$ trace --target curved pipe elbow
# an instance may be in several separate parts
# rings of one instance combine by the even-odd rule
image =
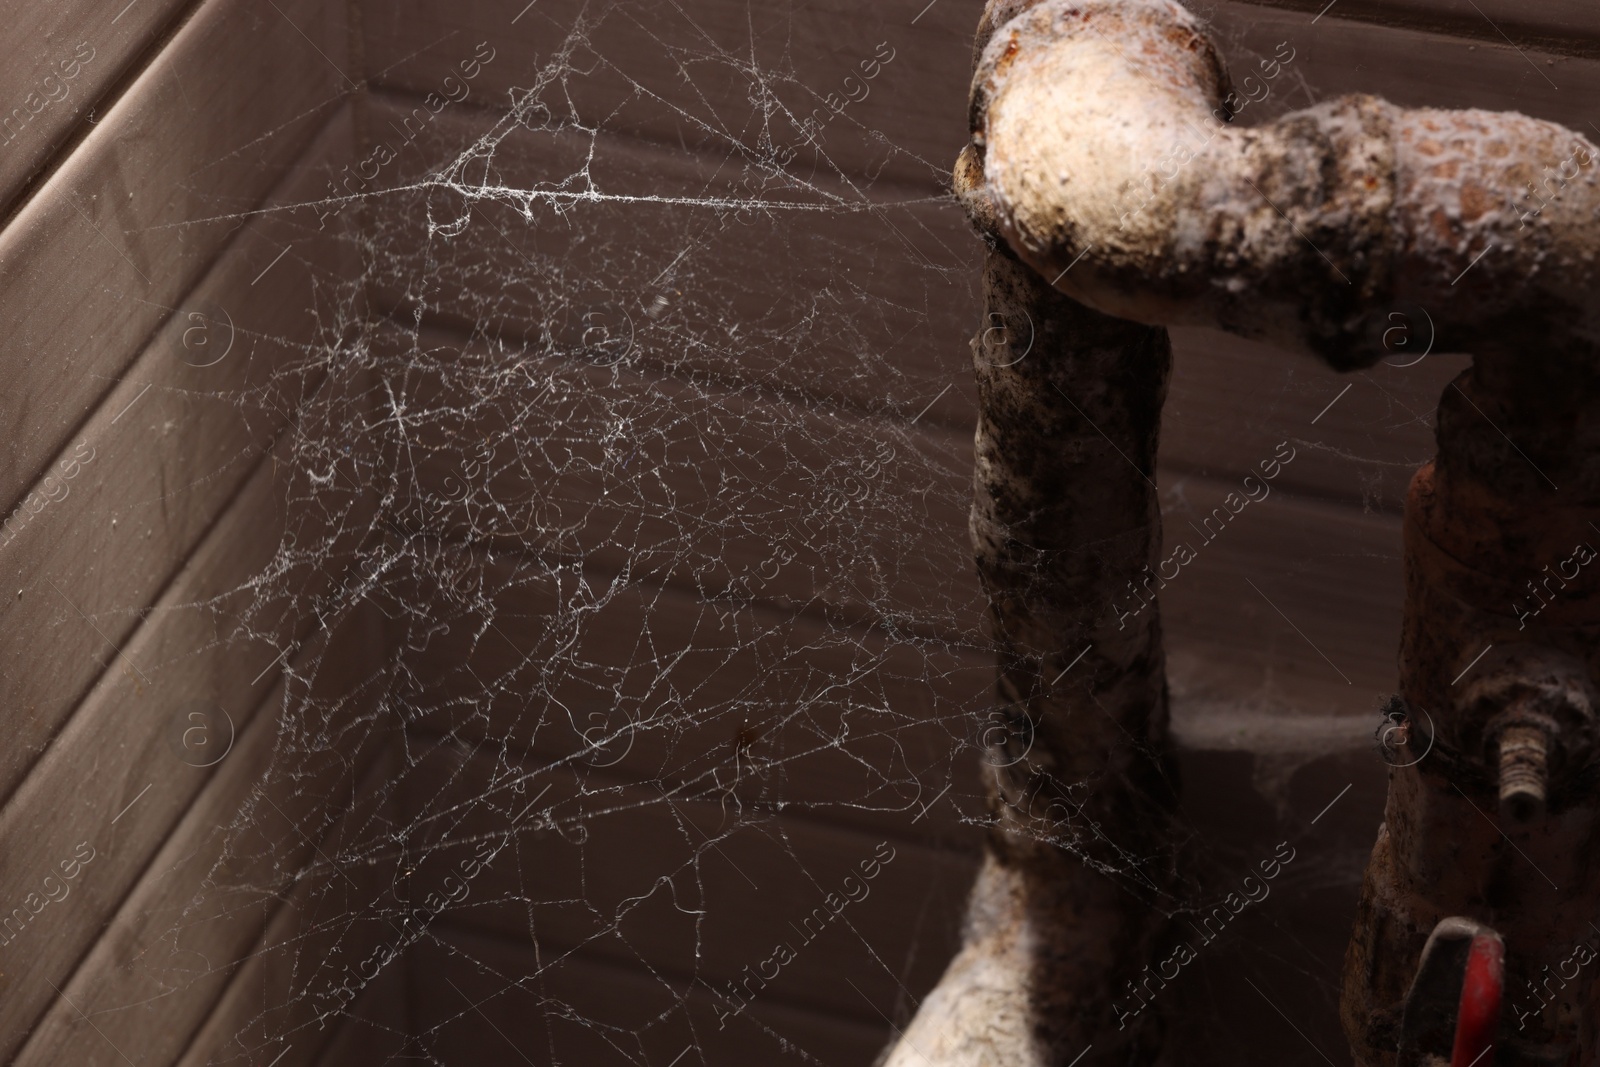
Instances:
[[[980,164],[986,217],[1021,258],[1066,294],[1103,312],[1146,323],[1208,325],[1315,354],[1340,369],[1369,365],[1385,355],[1380,339],[1396,306],[1420,305],[1437,327],[1440,350],[1510,352],[1548,345],[1574,356],[1600,353],[1600,148],[1557,124],[1508,113],[1400,108],[1371,96],[1345,96],[1248,129],[1231,122],[1293,58],[1279,55],[1235,90],[1217,50],[1193,15],[1171,0],[995,0],[987,18],[995,28],[980,56],[972,94],[973,143],[963,169],[974,183]]]

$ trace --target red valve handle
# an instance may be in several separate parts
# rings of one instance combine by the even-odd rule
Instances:
[[[1499,938],[1491,934],[1478,934],[1472,941],[1464,974],[1450,1067],[1491,1067],[1501,1009],[1503,986],[1503,947]]]

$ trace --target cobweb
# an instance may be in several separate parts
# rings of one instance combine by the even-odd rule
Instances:
[[[791,70],[696,54],[692,79],[743,78],[763,132],[726,140],[718,157],[626,143],[566,98],[584,27],[493,114],[453,106],[369,187],[345,186],[290,210],[346,224],[359,273],[319,294],[320,340],[238,404],[270,413],[293,381],[292,427],[275,457],[292,485],[288,532],[225,643],[269,642],[285,652],[268,767],[226,831],[209,892],[246,898],[275,881],[299,921],[284,943],[253,948],[288,970],[230,1046],[236,1062],[261,1062],[350,1018],[372,1018],[375,990],[406,968],[438,970],[449,1002],[424,1007],[418,1033],[398,1046],[409,1061],[449,1063],[450,1029],[502,1009],[548,1017],[493,1053],[512,1063],[530,1031],[550,1044],[521,1049],[534,1062],[653,1062],[682,1037],[682,1063],[713,1062],[731,1030],[806,1062],[835,1062],[837,1053],[775,1023],[852,939],[863,991],[850,1014],[876,1028],[879,1006],[903,1022],[947,954],[971,861],[958,810],[981,811],[977,761],[992,677],[963,529],[970,474],[965,341],[977,324],[975,252],[937,178],[949,166],[882,147],[926,180],[867,186],[802,140],[809,173],[777,165],[773,134],[799,138],[804,120],[779,101],[800,87]],[[177,917],[164,942],[180,960],[200,906]],[[932,911],[901,934],[877,937],[885,913]],[[610,1008],[592,1001],[596,973],[630,991]],[[797,958],[774,977],[774,941],[787,941]],[[489,938],[523,948],[510,963],[482,949]],[[348,635],[382,632],[363,658]]]
[[[262,1064],[344,1027],[377,1062],[621,1063],[864,1062],[914,1011],[951,952],[986,815],[985,768],[1020,759],[994,706],[992,658],[965,529],[971,474],[970,338],[981,329],[977,246],[945,188],[963,123],[952,113],[947,157],[932,158],[842,111],[825,134],[807,123],[841,87],[797,74],[796,56],[725,52],[694,36],[655,43],[682,70],[681,99],[665,99],[590,44],[597,26],[640,15],[623,3],[595,5],[541,57],[495,56],[530,73],[505,97],[450,105],[368,183],[330,166],[326,193],[280,208],[321,240],[331,224],[353,272],[318,281],[318,339],[230,402],[289,424],[269,462],[288,495],[287,526],[271,562],[248,580],[219,645],[274,648],[284,682],[264,715],[239,729],[232,761],[263,753],[250,790],[218,830],[203,892],[179,906],[142,964],[166,990],[241,967],[264,971],[219,1062]],[[197,957],[191,946],[210,923],[263,913],[264,901],[285,906],[262,939],[224,959]],[[575,80],[599,67],[633,90],[616,106],[582,106]],[[680,119],[679,144],[635,136],[628,108],[643,102]],[[870,41],[840,48],[840,70],[910,77]],[[378,96],[369,129],[397,128],[418,102]],[[746,101],[737,129],[713,124],[699,96]],[[409,981],[411,1033],[381,1004]],[[976,4],[940,15],[968,35]],[[833,154],[839,142],[868,152],[864,169]]]

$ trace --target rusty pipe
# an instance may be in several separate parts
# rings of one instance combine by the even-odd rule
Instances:
[[[963,948],[885,1060],[886,1067],[1076,1064],[1097,1067],[1150,1061],[1161,1049],[1162,1012],[1138,1010],[1154,946],[1166,928],[1175,879],[1171,825],[1177,790],[1167,740],[1167,705],[1158,607],[1125,618],[1110,605],[1157,564],[1161,542],[1160,514],[1153,484],[1159,417],[1171,362],[1167,331],[1105,316],[1054,290],[1006,246],[993,225],[977,169],[958,166],[956,188],[985,243],[985,318],[970,346],[980,394],[971,532],[975,564],[984,585],[998,660],[996,705],[1027,743],[991,752],[984,765],[991,817],[985,861],[969,905]]]
[[[1483,358],[1446,391],[1440,410],[1439,455],[1413,481],[1405,522],[1406,600],[1400,655],[1402,698],[1435,725],[1433,737],[1414,738],[1421,762],[1391,769],[1385,821],[1368,868],[1347,961],[1341,1012],[1359,1064],[1391,1064],[1400,1002],[1427,933],[1443,918],[1459,914],[1492,925],[1505,937],[1507,1005],[1496,1062],[1502,1066],[1557,1063],[1586,1067],[1600,1061],[1600,989],[1595,968],[1576,965],[1574,953],[1600,939],[1600,888],[1594,854],[1600,831],[1594,682],[1600,671],[1600,581],[1578,559],[1593,558],[1600,496],[1587,473],[1595,452],[1572,445],[1588,436],[1600,391],[1571,379],[1578,400],[1562,433],[1550,433],[1543,423],[1569,402],[1567,394],[1552,391],[1548,404],[1532,407],[1484,383],[1498,368]]]
[[[1599,502],[1596,366],[1600,333],[1600,186],[1595,145],[1558,125],[1512,114],[1399,108],[1371,97],[1350,96],[1247,130],[1228,122],[1237,102],[1217,51],[1188,12],[1166,0],[995,3],[973,88],[973,146],[998,228],[1017,255],[1058,288],[1095,308],[1140,322],[1207,324],[1315,354],[1339,369],[1371,364],[1384,352],[1373,333],[1387,310],[1407,301],[1430,309],[1443,348],[1474,351],[1476,363],[1442,398],[1438,461],[1417,479],[1407,517],[1407,610],[1401,657],[1402,695],[1438,723],[1432,760],[1394,771],[1387,820],[1369,871],[1348,969],[1343,1009],[1359,1063],[1393,1063],[1397,1009],[1428,933],[1446,915],[1491,919],[1505,931],[1516,1026],[1506,1059],[1576,1051],[1584,1064],[1596,1057],[1593,976],[1562,975],[1562,991],[1534,1012],[1517,991],[1563,963],[1600,913],[1600,888],[1589,866],[1595,826],[1590,689],[1600,617],[1581,582],[1564,569],[1558,604],[1547,579],[1522,592],[1530,571],[1571,563]]]
[[[1005,243],[974,154],[969,149],[956,167],[955,191],[984,244],[984,319],[970,345],[980,397],[971,528],[974,562],[984,585],[998,658],[996,704],[1029,743],[985,760],[991,820],[984,864],[969,902],[962,949],[883,1061],[885,1067],[1094,1066],[1150,1062],[1162,1048],[1163,1012],[1143,1009],[1154,947],[1166,931],[1176,879],[1171,822],[1177,787],[1170,753],[1159,607],[1125,618],[1110,605],[1158,564],[1162,527],[1153,483],[1159,420],[1171,364],[1167,331],[1106,315],[1053,288]]]
[[[1600,148],[1572,130],[1517,114],[1401,108],[1370,96],[1346,96],[1246,130],[1229,121],[1243,101],[1199,21],[1173,0],[1011,0],[991,5],[992,34],[982,51],[972,92],[971,126],[1000,231],[1020,257],[1064,292],[1108,314],[1144,323],[1209,325],[1316,355],[1339,368],[1367,365],[1379,358],[1383,313],[1405,301],[1427,307],[1440,328],[1441,351],[1526,351],[1529,317],[1540,320],[1540,339],[1576,359],[1600,356],[1600,264]]]
[[[1562,585],[1565,600],[1522,609],[1500,596],[1578,527],[1599,516],[1598,409],[1600,153],[1584,136],[1522,115],[1398,108],[1369,96],[1350,96],[1247,130],[1230,122],[1239,105],[1218,51],[1192,16],[1171,0],[991,0],[979,31],[970,141],[956,168],[956,192],[988,242],[990,314],[1028,314],[1030,326],[1091,339],[1044,349],[1026,376],[978,370],[984,393],[973,533],[1003,646],[1001,697],[1016,709],[1039,708],[1038,672],[1095,629],[1056,594],[1123,576],[1089,558],[1039,571],[1040,547],[1079,548],[1034,521],[1053,491],[1078,504],[1113,481],[1069,460],[1084,453],[1061,408],[1033,389],[1100,360],[1095,345],[1123,345],[1095,399],[1113,412],[1157,394],[1120,378],[1163,356],[1131,324],[1206,324],[1311,353],[1342,370],[1376,362],[1387,311],[1404,302],[1431,309],[1442,349],[1473,350],[1477,360],[1440,403],[1439,459],[1416,479],[1406,520],[1407,608],[1401,653],[1402,705],[1430,709],[1429,760],[1393,770],[1387,816],[1369,870],[1350,952],[1342,1010],[1358,1064],[1395,1063],[1401,1006],[1428,933],[1450,916],[1478,916],[1506,932],[1509,1015],[1521,1031],[1496,1044],[1501,1067],[1574,1051],[1588,1064],[1595,1048],[1594,981],[1565,974],[1567,947],[1597,910],[1591,699],[1600,616],[1587,592]],[[1035,833],[1018,853],[997,837],[970,907],[967,944],[887,1062],[954,1065],[1055,1063],[1105,1027],[1106,988],[1143,961],[1153,924],[1109,922],[1116,959],[1094,937],[1095,899]],[[1070,771],[1106,754],[1101,743],[1059,735],[1041,748],[1042,773],[996,775],[997,826],[1029,837],[1027,796],[1072,794]],[[1125,641],[1101,666],[1101,682],[1145,730],[1160,728],[1165,700],[1147,695],[1160,672],[1159,643],[1142,660]],[[1109,1063],[1147,1060],[1149,1042],[1109,1041]],[[1554,969],[1562,989],[1530,1008],[1516,983],[1550,985]],[[1052,287],[1072,299],[1052,305],[1042,294]],[[1150,799],[1147,773],[1131,795]]]

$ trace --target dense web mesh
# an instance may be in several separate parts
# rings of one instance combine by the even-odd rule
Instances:
[[[439,951],[491,981],[439,1010],[407,1049],[423,1063],[442,1055],[428,1031],[507,1003],[589,1032],[595,1057],[645,1063],[661,1030],[712,1057],[723,1029],[740,1026],[806,1062],[836,1058],[787,1039],[762,1011],[786,998],[742,979],[743,963],[772,979],[779,931],[802,968],[824,966],[819,937],[855,939],[873,991],[891,982],[902,1022],[948,946],[969,866],[939,855],[939,885],[916,887],[906,837],[981,810],[976,772],[992,678],[964,533],[970,466],[965,338],[978,326],[976,251],[937,184],[949,161],[908,159],[886,132],[871,135],[924,183],[864,183],[836,167],[774,90],[817,96],[779,62],[683,51],[691,80],[743,82],[753,124],[709,155],[625,140],[565,97],[595,23],[631,17],[623,4],[593,12],[497,115],[453,105],[369,184],[330,170],[327,195],[286,210],[348,229],[360,276],[322,286],[322,341],[237,403],[272,413],[291,394],[293,427],[276,456],[291,487],[289,531],[223,643],[282,640],[283,620],[315,620],[278,661],[286,680],[259,784],[224,833],[211,893],[251,895],[232,872],[292,873],[293,942],[259,947],[290,973],[231,1046],[239,1062],[259,1062],[355,1014],[375,984]],[[914,980],[860,923],[892,893],[938,933]],[[647,1017],[586,1002],[568,973],[595,958],[638,977]],[[445,925],[539,945],[514,971]],[[770,933],[725,901],[730,883],[783,914]],[[375,625],[383,637],[367,662],[329,637]],[[802,177],[775,161],[774,137],[788,136],[815,165]],[[192,917],[178,914],[164,942],[181,961]],[[406,133],[413,100],[391,107]]]

